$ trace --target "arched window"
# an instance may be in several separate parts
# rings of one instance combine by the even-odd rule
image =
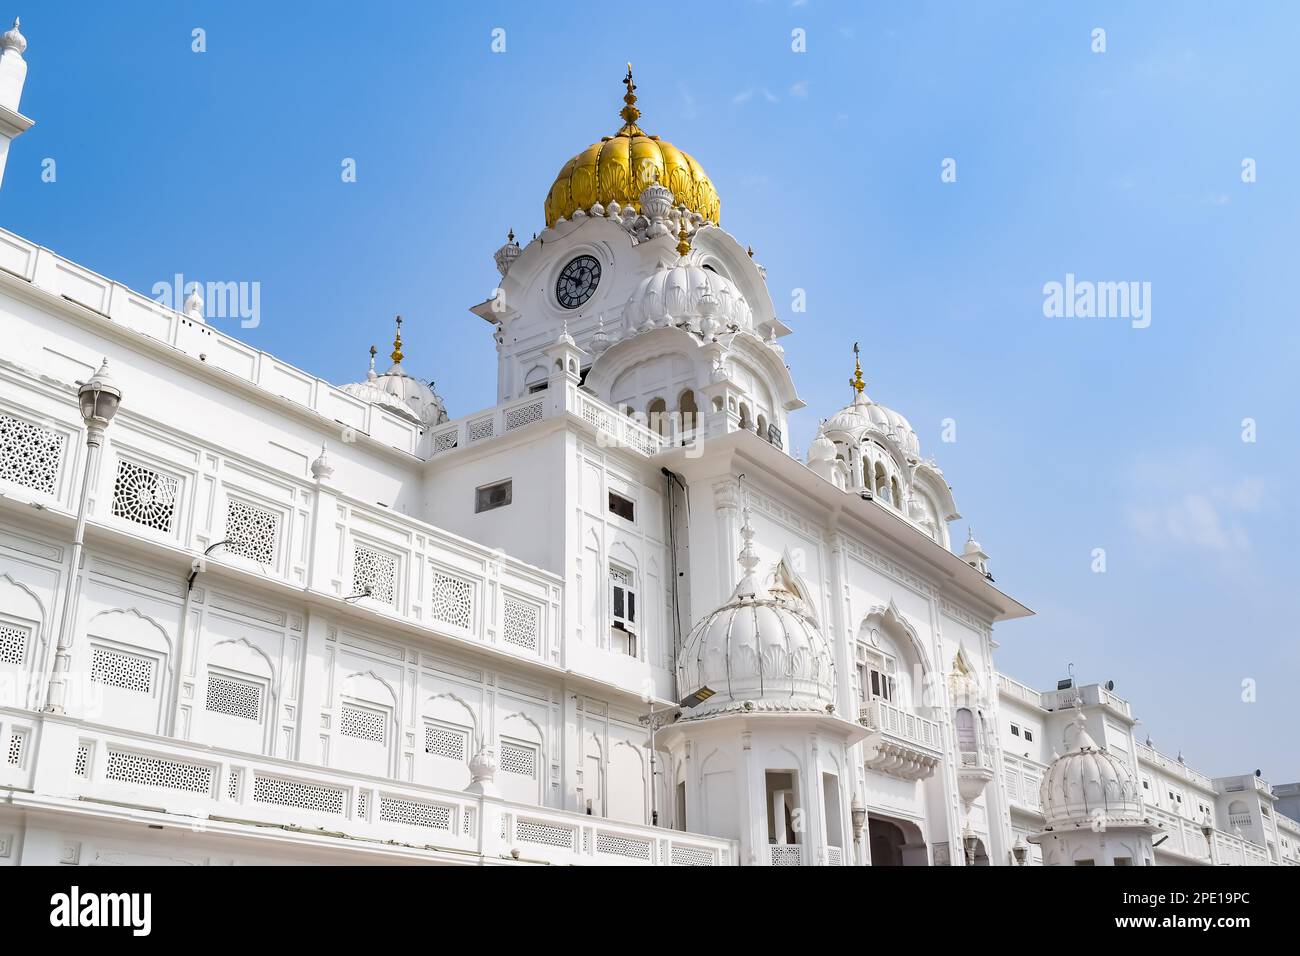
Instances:
[[[666,401],[662,398],[654,398],[647,407],[648,424],[651,429],[665,438],[670,434],[670,424]]]
[[[893,503],[890,497],[888,481],[883,463],[876,461],[874,468],[874,492],[876,497],[888,503]]]
[[[955,714],[955,721],[959,750],[963,753],[972,753],[978,751],[978,740],[974,716],[971,710],[967,708],[958,708]]]
[[[897,508],[901,509],[903,506],[903,499],[900,486],[896,476],[890,480],[892,501]]]
[[[757,418],[757,427],[756,431],[760,438],[767,440],[768,438],[768,430],[766,417],[760,413]]]
[[[693,390],[687,389],[682,392],[678,399],[678,411],[680,416],[683,435],[689,434],[698,424],[698,408]]]
[[[742,401],[739,406],[739,427],[746,430],[752,430],[754,426],[751,414],[748,405]]]

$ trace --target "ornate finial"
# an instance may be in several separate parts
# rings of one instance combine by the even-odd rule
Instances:
[[[641,114],[640,110],[635,106],[637,99],[635,93],[636,87],[633,81],[632,65],[629,61],[627,73],[623,81],[626,87],[626,92],[624,98],[625,105],[619,115],[626,123],[617,135],[644,135],[636,123]]]
[[[742,525],[740,533],[744,543],[737,559],[742,569],[742,577],[735,590],[735,596],[739,598],[756,598],[761,588],[754,573],[761,560],[753,546],[754,531],[750,523],[751,512],[747,490],[744,483],[745,475],[737,475],[737,482],[741,490],[742,502]]]
[[[320,455],[312,462],[310,467],[313,477],[317,480],[325,480],[332,476],[334,470],[327,458],[326,446],[323,442]]]
[[[752,259],[754,256],[754,252],[751,245],[747,247],[747,251],[748,257]]]
[[[512,227],[508,233],[508,242],[514,242],[515,238]]]
[[[403,320],[399,314],[396,318],[396,333],[394,343],[394,348],[391,357],[395,365],[400,363],[404,356],[402,349],[402,344],[400,331]]]
[[[12,50],[20,56],[24,53],[27,47],[27,41],[20,31],[20,19],[16,16],[12,28],[0,36],[0,49],[7,50]]]
[[[676,249],[680,256],[684,257],[690,252],[691,246],[688,237],[686,224],[687,218],[685,208],[683,205],[680,220],[680,227],[678,237],[679,240]]]
[[[865,382],[863,378],[860,362],[859,344],[855,342],[853,348],[853,352],[855,356],[855,375],[850,379],[850,384],[857,394],[861,394],[865,388]]]
[[[370,358],[367,379],[373,381],[377,376],[375,364],[377,351],[377,348],[372,344],[369,349],[369,354]]]

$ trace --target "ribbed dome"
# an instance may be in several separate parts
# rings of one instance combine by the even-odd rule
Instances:
[[[370,348],[370,368],[364,381],[341,386],[344,392],[362,401],[388,408],[426,427],[448,421],[443,401],[430,384],[408,375],[400,364],[403,357],[399,316],[398,321],[399,330],[394,341],[393,364],[384,374],[375,374],[375,347]]]
[[[719,222],[720,199],[712,183],[698,162],[687,153],[657,136],[649,136],[635,124],[641,113],[636,106],[630,66],[626,83],[625,106],[621,114],[626,123],[616,134],[588,147],[567,161],[555,179],[545,202],[545,221],[550,228],[562,217],[569,218],[579,209],[588,210],[597,203],[607,207],[613,202],[639,210],[641,192],[656,180],[674,193],[674,205],[682,205],[715,224]]]
[[[1067,752],[1055,759],[1050,766],[1040,789],[1047,826],[1051,828],[1092,826],[1098,824],[1142,823],[1146,816],[1140,789],[1125,761],[1099,747],[1088,734],[1081,715],[1067,726],[1065,733]]]
[[[697,266],[680,263],[670,268],[660,267],[639,284],[628,299],[624,314],[630,328],[639,328],[646,324],[662,324],[665,314],[676,323],[694,320],[710,313],[721,329],[733,325],[743,329],[753,329],[753,312],[743,295],[731,280],[711,270]],[[712,300],[701,310],[701,302],[707,298]]]
[[[919,441],[913,428],[905,417],[892,409],[872,401],[863,391],[858,391],[851,404],[837,412],[827,420],[825,430],[830,437],[859,442],[870,435],[890,439],[908,455],[919,458]]]
[[[779,563],[767,588],[759,585],[752,572],[759,560],[751,544],[753,533],[747,518],[742,533],[745,543],[739,559],[745,572],[731,599],[698,623],[686,640],[679,661],[679,686],[686,695],[708,686],[715,694],[691,710],[684,719],[696,719],[730,711],[830,713],[833,709],[835,680],[832,651],[803,600],[799,597],[783,563]]]

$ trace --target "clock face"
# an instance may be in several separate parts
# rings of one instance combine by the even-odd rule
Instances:
[[[556,284],[556,298],[560,305],[567,309],[574,309],[579,307],[590,299],[597,287],[601,274],[600,263],[591,255],[582,255],[570,261],[561,271]]]

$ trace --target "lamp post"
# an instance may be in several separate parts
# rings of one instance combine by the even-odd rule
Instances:
[[[78,391],[79,410],[86,426],[87,453],[75,528],[70,569],[65,584],[62,615],[52,672],[48,687],[44,710],[53,713],[63,713],[66,701],[67,681],[79,591],[78,584],[90,490],[97,477],[101,448],[105,431],[119,409],[122,393],[109,374],[106,358],[100,368],[90,380],[81,385]]]

